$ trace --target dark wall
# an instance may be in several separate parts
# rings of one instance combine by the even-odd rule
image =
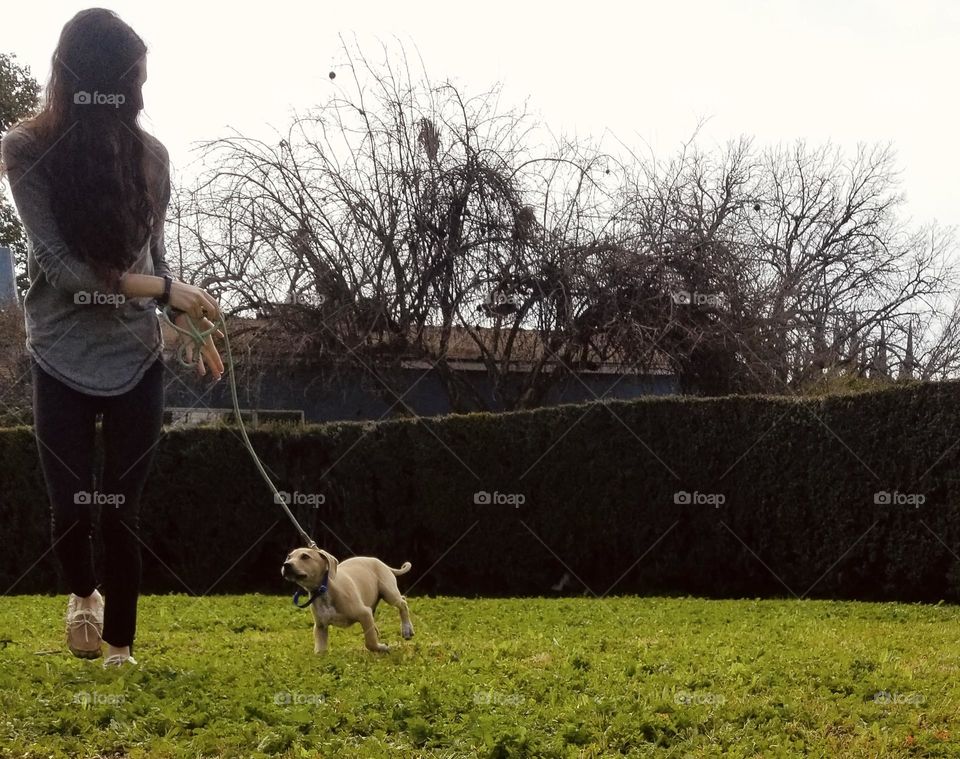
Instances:
[[[307,421],[319,422],[326,421],[373,420],[401,415],[405,404],[418,415],[429,416],[451,413],[452,408],[437,370],[402,369],[390,372],[388,381],[394,396],[365,369],[345,369],[328,381],[319,369],[301,364],[265,372],[254,382],[240,380],[238,388],[241,407],[264,409],[302,409]],[[588,402],[597,399],[630,399],[648,395],[666,395],[678,392],[676,379],[671,376],[648,376],[583,374],[580,379],[568,378],[555,386],[548,392],[545,404]],[[225,381],[211,388],[208,381],[199,381],[188,372],[180,372],[181,381],[172,378],[167,381],[166,406],[232,408],[229,387]],[[465,372],[460,375],[466,377],[486,401],[491,411],[504,410],[493,396],[489,379],[484,372]]]

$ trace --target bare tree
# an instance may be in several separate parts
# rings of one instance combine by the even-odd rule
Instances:
[[[569,373],[583,344],[570,311],[571,292],[592,239],[584,215],[600,189],[594,176],[604,176],[601,156],[563,140],[548,151],[530,150],[524,141],[536,125],[525,113],[498,110],[498,91],[467,98],[453,83],[431,84],[424,74],[414,79],[406,57],[377,64],[345,46],[351,93],[341,90],[313,112],[295,118],[286,135],[274,144],[237,135],[204,144],[204,158],[212,168],[191,192],[182,192],[176,205],[178,248],[194,279],[217,290],[238,311],[269,312],[287,335],[295,334],[295,351],[329,362],[366,367],[382,389],[391,387],[389,370],[401,360],[419,356],[434,365],[455,410],[486,408],[490,401],[449,364],[451,341],[467,336],[487,371],[495,401],[508,408],[537,404],[550,385]],[[382,391],[392,403],[400,388]],[[512,371],[520,358],[526,362],[524,372]],[[546,338],[531,341],[527,327]]]
[[[713,394],[746,391],[782,392],[806,386],[831,371],[864,372],[866,351],[905,359],[908,334],[924,342],[935,338],[910,329],[917,317],[957,284],[950,257],[956,243],[950,230],[912,229],[903,222],[892,153],[887,147],[860,148],[851,160],[830,145],[810,149],[804,143],[757,152],[749,141],[740,140],[721,154],[702,154],[692,147],[664,166],[645,164],[623,203],[629,238],[644,255],[661,291],[678,288],[687,301],[660,317],[663,347],[690,389]]]

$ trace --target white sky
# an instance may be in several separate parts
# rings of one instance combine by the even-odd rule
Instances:
[[[228,125],[261,136],[267,123],[283,128],[292,107],[302,111],[333,93],[327,74],[340,55],[339,34],[356,35],[367,50],[395,35],[420,51],[432,80],[453,78],[474,94],[502,81],[504,105],[527,105],[556,131],[600,136],[606,129],[641,150],[646,142],[663,158],[689,136],[700,119],[708,118],[699,143],[706,148],[746,134],[764,143],[805,139],[816,144],[829,140],[850,149],[859,141],[894,143],[910,214],[915,220],[960,224],[960,155],[957,75],[960,68],[960,5],[956,0],[665,0],[561,2],[483,0],[479,2],[383,2],[372,0],[250,3],[120,0],[107,5],[134,27],[149,46],[144,125],[169,147],[175,171],[184,171],[192,159],[190,143],[223,135]],[[0,50],[14,53],[44,85],[61,25],[86,4],[50,1],[8,4],[1,23]]]

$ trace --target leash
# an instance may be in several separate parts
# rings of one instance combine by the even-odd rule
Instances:
[[[225,356],[229,374],[228,378],[234,410],[244,444],[261,475],[274,495],[275,502],[280,504],[290,521],[309,547],[317,549],[317,545],[301,526],[268,475],[249,439],[240,412],[233,361],[225,319],[222,313],[209,329],[203,330],[198,329],[192,318],[187,314],[189,328],[185,329],[175,324],[169,313],[169,304],[162,309],[162,313],[167,322],[182,336],[188,339],[193,344],[199,361],[201,347],[205,345],[206,340],[218,330],[222,332],[224,340]],[[183,366],[191,367],[195,364],[187,359],[187,350],[190,344],[181,339],[177,355],[178,362]],[[314,591],[309,603],[326,591],[326,575],[320,591]],[[296,605],[300,594],[299,590],[293,599]]]

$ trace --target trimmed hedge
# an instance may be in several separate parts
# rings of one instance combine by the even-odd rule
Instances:
[[[324,495],[324,504],[293,507],[317,542],[339,556],[375,554],[395,566],[409,559],[415,568],[401,583],[414,593],[546,595],[566,572],[572,579],[565,592],[676,593],[716,596],[787,596],[931,601],[960,598],[960,441],[960,384],[940,382],[813,399],[744,396],[713,399],[660,397],[517,412],[261,430],[250,436],[281,490]],[[278,571],[285,554],[298,542],[231,427],[170,429],[159,446],[142,507],[145,591],[209,592],[287,591]],[[51,555],[47,554],[49,519],[31,429],[0,430],[1,512],[6,549],[0,557],[0,585],[14,593],[62,590]],[[508,493],[499,503],[475,504],[477,491]],[[676,503],[680,491],[700,495],[691,503]],[[896,493],[891,504],[875,503],[880,492]]]

